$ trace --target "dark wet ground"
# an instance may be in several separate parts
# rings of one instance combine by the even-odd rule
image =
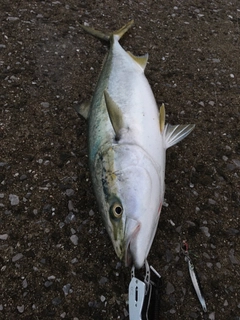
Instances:
[[[86,122],[78,117],[72,107],[76,103],[91,97],[108,46],[84,33],[78,25],[83,22],[102,30],[115,30],[134,17],[135,25],[121,42],[124,48],[138,55],[148,52],[150,57],[146,73],[159,105],[165,103],[168,123],[195,123],[196,127],[193,133],[180,144],[168,150],[166,177],[166,202],[169,206],[163,208],[156,236],[148,260],[163,277],[160,319],[203,319],[201,308],[191,285],[186,263],[180,251],[180,242],[186,238],[190,244],[192,259],[199,274],[209,312],[205,319],[240,319],[240,233],[239,216],[240,194],[240,73],[239,60],[240,3],[236,1],[101,1],[15,1],[1,0],[0,6],[1,32],[0,49],[1,83],[0,136],[1,142],[0,171],[0,319],[128,319],[127,294],[131,271],[119,262],[99,216],[90,181],[87,161]]]

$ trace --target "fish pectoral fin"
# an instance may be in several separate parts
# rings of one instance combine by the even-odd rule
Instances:
[[[118,106],[113,100],[107,91],[106,89],[104,92],[104,96],[109,116],[111,122],[117,138],[118,137],[120,136],[120,131],[123,127],[123,115],[121,110]]]
[[[187,125],[174,125],[174,126],[167,124],[164,131],[165,143],[166,149],[176,144],[186,137],[194,128],[196,126],[191,124]]]
[[[83,102],[79,105],[74,105],[74,108],[77,112],[79,114],[85,118],[85,119],[89,119],[88,118],[90,107],[91,101],[85,101]]]
[[[161,131],[163,133],[165,126],[165,106],[163,103],[160,108],[159,117],[160,132]]]
[[[136,56],[131,53],[132,52],[127,51],[127,52],[130,56],[142,69],[144,71],[145,68],[148,60],[148,54],[146,54],[142,56]]]

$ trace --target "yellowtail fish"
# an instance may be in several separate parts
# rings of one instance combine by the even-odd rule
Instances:
[[[93,186],[103,220],[118,257],[125,260],[126,265],[134,265],[137,269],[142,267],[151,247],[155,235],[164,198],[164,188],[166,149],[172,146],[187,136],[193,129],[195,125],[179,125],[175,126],[165,125],[165,109],[163,104],[159,110],[152,91],[144,73],[148,58],[148,55],[138,57],[124,50],[118,41],[133,24],[132,20],[123,27],[109,35],[82,25],[85,31],[103,40],[109,41],[110,47],[97,83],[94,94],[90,103],[84,103],[79,107],[78,112],[88,119],[88,140],[90,169]]]

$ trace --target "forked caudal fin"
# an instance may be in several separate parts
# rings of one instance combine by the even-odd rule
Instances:
[[[100,31],[94,29],[90,27],[83,25],[81,25],[82,29],[83,29],[88,33],[102,40],[106,41],[110,41],[111,37],[113,36],[117,36],[118,40],[127,32],[134,23],[134,20],[132,20],[128,22],[128,23],[118,30],[111,33],[106,33],[106,34]]]
[[[192,130],[194,129],[195,125],[190,124],[188,125],[174,125],[166,124],[165,126],[165,107],[163,103],[160,108],[159,117],[160,131],[164,134],[165,146],[166,149],[176,144],[189,135]]]

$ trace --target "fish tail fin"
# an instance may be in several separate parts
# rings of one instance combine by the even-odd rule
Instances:
[[[117,36],[118,40],[121,39],[122,36],[131,28],[134,23],[134,20],[129,21],[128,23],[118,30],[113,32],[112,34],[115,36]]]
[[[130,28],[133,25],[134,21],[132,20],[128,22],[128,23],[118,30],[111,33],[105,33],[94,29],[90,27],[84,25],[80,25],[82,29],[86,31],[88,33],[102,40],[106,41],[110,41],[113,36],[117,37],[117,40],[119,40]]]

